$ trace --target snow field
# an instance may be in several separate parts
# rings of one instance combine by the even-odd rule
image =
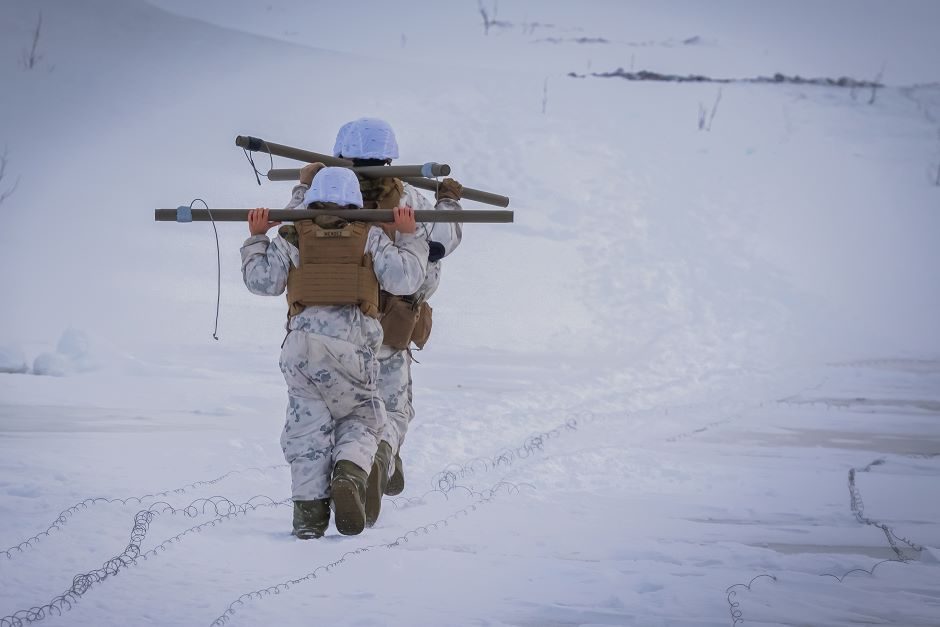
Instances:
[[[934,84],[936,6],[928,2],[785,3],[756,10],[742,2],[501,3],[499,18],[512,25],[481,34],[477,3],[410,3],[242,2],[13,0],[0,10],[0,133],[18,189],[1,208],[0,250],[8,270],[0,275],[0,369],[34,372],[0,374],[0,548],[0,617],[48,602],[137,541],[145,558],[110,565],[77,604],[44,613],[42,624],[111,625],[273,624],[398,625],[813,625],[938,623],[938,349],[936,260],[939,91]],[[288,184],[256,183],[232,136],[243,133],[328,152],[339,124],[361,115],[382,115],[394,124],[403,150],[401,162],[448,161],[462,183],[510,195],[515,224],[468,226],[435,298],[435,339],[414,367],[417,416],[404,447],[408,489],[386,502],[378,525],[361,536],[300,543],[289,536],[289,482],[277,441],[283,420],[284,386],[276,365],[284,321],[283,300],[253,298],[240,283],[238,252],[244,226],[219,224],[222,271],[220,342],[211,339],[216,261],[211,225],[152,224],[149,210],[204,198],[214,207],[281,206]],[[698,106],[714,106],[720,87],[567,78],[566,73],[636,68],[740,77],[779,72],[871,78],[884,63],[887,86],[869,106],[863,94],[806,86],[725,85],[710,132],[697,130]],[[24,72],[16,63],[41,8],[45,27],[39,71]],[[92,497],[130,500],[86,502],[43,535],[66,507]],[[849,479],[852,470],[862,504],[853,511]],[[577,37],[605,37],[607,44],[577,44]]]

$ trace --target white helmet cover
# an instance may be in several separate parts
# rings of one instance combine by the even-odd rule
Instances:
[[[341,206],[352,205],[362,209],[363,203],[359,180],[353,171],[347,168],[337,167],[325,167],[318,171],[304,197],[304,206],[314,202],[334,203]]]
[[[333,151],[334,156],[341,156],[348,159],[395,159],[399,157],[398,145],[394,132],[389,124],[383,120],[376,118],[361,118],[342,125],[338,133]]]

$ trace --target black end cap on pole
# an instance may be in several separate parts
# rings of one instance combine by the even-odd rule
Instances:
[[[263,139],[250,136],[239,136],[236,137],[235,144],[240,147],[253,152],[263,151],[267,152],[266,145]]]

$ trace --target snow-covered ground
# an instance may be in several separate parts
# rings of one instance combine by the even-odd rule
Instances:
[[[0,5],[0,144],[6,163],[0,183],[0,256],[0,624],[203,625],[554,625],[940,625],[940,252],[940,68],[940,8],[933,2],[692,2],[567,3],[503,0],[487,35],[476,2],[330,2],[219,0],[11,0]],[[241,284],[238,253],[245,225],[221,224],[221,340],[213,340],[216,250],[210,225],[153,223],[151,210],[203,198],[213,207],[280,206],[290,185],[256,182],[233,136],[244,133],[328,153],[339,124],[362,115],[384,116],[397,128],[403,163],[448,162],[461,183],[510,195],[513,225],[469,225],[434,300],[436,333],[415,367],[417,415],[404,450],[407,491],[386,501],[379,525],[360,536],[301,542],[290,537],[289,478],[278,447],[285,392],[277,364],[284,301],[250,296]],[[774,75],[881,77],[888,86],[875,94],[810,86],[641,83],[567,76],[620,68],[730,78]],[[41,10],[42,24],[32,69],[23,68]],[[700,107],[711,116],[711,130],[698,130]]]

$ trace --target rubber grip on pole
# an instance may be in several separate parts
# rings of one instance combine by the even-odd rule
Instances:
[[[177,208],[177,212],[176,221],[179,223],[187,223],[193,221],[192,216],[192,210],[191,206],[180,206]]]

